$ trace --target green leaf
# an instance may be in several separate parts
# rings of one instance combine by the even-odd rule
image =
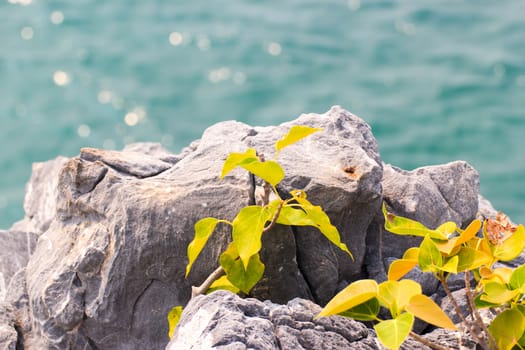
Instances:
[[[250,291],[262,277],[264,272],[265,266],[260,260],[259,254],[252,255],[249,260],[246,268],[245,268],[233,243],[232,243],[225,252],[222,253],[220,257],[220,264],[223,268],[229,281],[236,287],[246,294],[249,294]]]
[[[377,296],[378,292],[378,286],[376,281],[371,279],[366,279],[353,282],[341,291],[335,296],[329,302],[321,311],[316,318],[337,314],[341,313],[367,301]]]
[[[525,247],[525,230],[523,225],[519,225],[514,233],[507,239],[500,244],[496,245],[489,243],[493,256],[499,260],[504,261],[508,261],[512,260],[518,256],[522,252]]]
[[[275,143],[276,155],[285,147],[295,143],[304,138],[318,131],[323,130],[319,128],[314,128],[306,126],[302,126],[292,126],[287,134],[282,138]]]
[[[195,234],[193,241],[188,245],[187,249],[188,263],[186,267],[186,272],[185,276],[187,277],[190,271],[193,264],[206,244],[209,238],[213,232],[216,226],[220,222],[225,222],[225,221],[210,217],[199,220],[194,226]]]
[[[287,205],[283,206],[281,210],[280,214],[276,222],[280,224],[291,226],[315,226],[315,223],[309,219],[307,213],[303,210],[299,208],[295,208],[291,205],[287,204]]]
[[[420,269],[424,272],[431,272],[435,273],[440,270],[443,264],[442,257],[440,252],[428,234],[423,240],[420,246],[418,258]]]
[[[373,298],[348,310],[343,312],[339,313],[339,315],[361,321],[375,321],[380,309],[380,304],[377,298]]]
[[[406,306],[414,295],[422,294],[421,286],[416,281],[405,279],[400,281],[386,281],[379,284],[379,291],[378,298],[381,304],[387,308],[388,308],[393,318],[398,316],[402,312],[403,312]]]
[[[445,260],[443,266],[439,269],[442,271],[448,272],[451,273],[457,273],[458,271],[458,263],[459,259],[458,256],[453,256]]]
[[[512,273],[510,280],[510,287],[513,289],[517,289],[519,290],[521,294],[525,294],[525,264],[521,265],[515,269]]]
[[[262,246],[261,238],[264,229],[265,223],[271,219],[276,209],[272,207],[252,206],[248,206],[241,209],[235,218],[232,223],[233,228],[232,233],[233,242],[245,267],[246,268],[251,257],[259,252]]]
[[[424,321],[439,327],[454,330],[456,330],[456,327],[450,319],[434,301],[430,298],[422,294],[413,295],[405,309],[411,313],[415,316]]]
[[[173,334],[176,327],[180,320],[181,315],[183,311],[183,307],[181,306],[176,306],[171,309],[168,314],[167,317],[168,322],[169,326],[169,331],[168,333],[170,340],[173,336]]]
[[[432,238],[443,240],[447,240],[448,234],[438,230],[433,230],[428,228],[422,224],[417,221],[407,218],[395,215],[387,212],[385,204],[383,202],[383,211],[385,218],[385,229],[392,233],[400,235],[411,235],[424,237],[428,235]],[[450,224],[446,223],[439,227],[444,231],[448,232]]]
[[[458,253],[457,256],[459,260],[458,262],[457,271],[460,272],[473,270],[478,268],[484,265],[489,265],[492,259],[491,257],[486,254],[482,251],[467,247],[462,247]]]
[[[223,275],[212,283],[206,293],[207,294],[211,293],[217,290],[228,290],[236,294],[239,292],[239,288],[236,287],[229,281],[227,276]]]
[[[505,284],[501,284],[496,282],[489,282],[484,285],[484,293],[481,295],[480,300],[495,304],[503,304],[515,298],[519,294],[519,290],[509,290]]]
[[[314,224],[310,225],[318,228],[325,237],[331,242],[349,255],[353,260],[353,257],[346,244],[342,243],[338,229],[333,225],[332,225],[328,216],[323,210],[320,206],[315,206],[306,199],[305,197],[299,196],[297,191],[292,191],[293,198],[298,202],[301,209],[305,212],[308,219]]]
[[[488,302],[481,299],[481,296],[484,294],[478,294],[474,299],[474,301],[476,308],[480,309],[487,308],[499,307],[501,305],[497,304]]]
[[[242,162],[247,161],[259,161],[255,149],[250,148],[244,153],[230,153],[227,158],[223,165],[223,168],[220,177],[220,179],[224,178],[225,176]]]
[[[283,170],[281,166],[275,161],[271,160],[262,162],[257,159],[252,161],[242,161],[239,165],[260,178],[274,186],[281,182],[285,175]]]
[[[376,332],[379,339],[383,345],[389,349],[396,350],[398,349],[408,336],[412,328],[414,321],[414,316],[409,313],[404,313],[395,318],[391,320],[382,321],[373,326]]]
[[[513,308],[514,309],[505,310],[494,319],[488,328],[490,333],[493,335],[500,350],[511,350],[516,345],[517,345],[525,330],[525,319],[521,312]]]

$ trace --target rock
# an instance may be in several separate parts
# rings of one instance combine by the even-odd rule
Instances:
[[[395,214],[416,220],[431,228],[435,228],[444,222],[451,221],[463,228],[475,219],[478,211],[479,175],[467,162],[457,161],[448,164],[418,168],[412,171],[405,171],[389,165],[384,165],[383,188],[383,199],[388,206],[388,210]],[[384,217],[379,212],[374,221],[369,227],[367,243],[368,247],[367,270],[371,277],[381,281],[386,279],[386,271],[393,258],[400,258],[408,248],[420,245],[421,238],[416,237],[395,235],[384,230]],[[432,294],[437,286],[434,282],[423,285],[423,289]]]
[[[422,168],[409,172],[382,164],[370,127],[362,120],[337,105],[324,114],[306,114],[289,123],[270,127],[254,127],[235,121],[223,122],[208,128],[200,138],[177,155],[170,154],[158,144],[144,143],[127,146],[122,152],[83,148],[79,156],[71,159],[62,158],[35,166],[26,199],[24,220],[14,225],[10,233],[21,231],[17,239],[31,235],[38,243],[25,268],[26,260],[4,274],[6,300],[15,319],[20,341],[29,349],[162,349],[168,344],[166,315],[173,306],[189,302],[191,286],[200,284],[217,266],[220,255],[232,240],[228,225],[219,225],[185,279],[187,246],[193,238],[195,221],[211,216],[232,221],[239,209],[255,202],[263,184],[258,180],[254,188],[246,171],[237,168],[219,181],[224,160],[231,152],[244,152],[250,146],[270,160],[274,155],[274,143],[294,125],[307,125],[324,129],[281,151],[278,159],[287,175],[277,189],[284,198],[293,189],[305,190],[310,201],[326,211],[354,256],[354,260],[334,246],[314,228],[277,226],[264,235],[261,257],[266,266],[264,277],[250,293],[250,297],[271,300],[261,308],[241,307],[214,327],[230,333],[222,349],[243,348],[255,341],[273,348],[277,341],[291,348],[322,348],[327,344],[374,349],[379,345],[361,327],[343,318],[311,319],[318,308],[307,300],[323,305],[349,283],[359,278],[386,279],[385,262],[401,255],[404,241],[382,231],[381,206],[383,195],[396,214],[412,217],[432,227],[447,219],[463,225],[476,215],[478,207],[478,177],[474,169],[464,162]],[[254,326],[270,331],[267,336],[257,335]],[[432,293],[436,286],[428,284],[423,288]],[[298,310],[307,310],[304,322]],[[345,333],[347,325],[356,332]],[[264,316],[252,317],[251,311]]]
[[[285,305],[279,305],[254,299],[242,299],[228,291],[218,291],[206,296],[200,296],[192,300],[185,309],[175,333],[165,350],[206,349],[258,349],[271,350],[350,349],[381,349],[363,324],[338,316],[314,319],[321,309],[318,305],[306,300],[298,299],[293,299]]]
[[[66,157],[58,157],[55,159],[47,162],[33,163],[31,179],[26,187],[26,192],[24,202],[24,206],[25,216],[23,220],[14,224],[11,230],[24,232],[43,233],[49,226],[56,214],[56,205],[58,189],[58,176],[61,169],[68,160]]]
[[[17,345],[18,335],[14,325],[13,311],[10,305],[6,303],[0,301],[0,350],[17,350]]]
[[[0,230],[0,246],[2,247],[0,250],[0,301],[4,300],[7,294],[7,287],[9,284],[12,276],[18,271],[27,265],[29,258],[35,247],[37,235],[33,233],[13,231],[6,231]]]

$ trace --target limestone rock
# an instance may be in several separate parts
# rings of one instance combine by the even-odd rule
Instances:
[[[388,206],[388,210],[395,214],[416,220],[431,228],[435,228],[446,221],[453,221],[460,227],[464,227],[476,218],[478,210],[479,176],[475,169],[467,163],[462,161],[455,161],[447,164],[423,167],[411,171],[407,171],[388,165],[384,165],[384,175],[382,180],[383,190],[383,199]],[[417,237],[395,235],[384,230],[384,219],[382,213],[378,213],[368,232],[368,246],[367,269],[371,277],[380,281],[385,280],[389,262],[394,258],[400,258],[407,248],[420,245],[421,239]],[[438,285],[423,285],[423,288],[431,293]]]
[[[121,152],[82,148],[80,156],[69,160],[60,171],[57,190],[56,216],[40,239],[27,268],[27,291],[30,300],[33,332],[44,347],[65,349],[80,345],[100,349],[158,348],[167,342],[166,314],[173,305],[185,305],[189,298],[190,286],[200,284],[216,266],[220,254],[230,241],[229,228],[220,225],[194,266],[188,279],[184,278],[187,245],[193,237],[193,225],[199,219],[210,216],[232,220],[235,214],[251,201],[249,175],[241,169],[234,170],[220,182],[218,178],[225,159],[230,152],[242,152],[252,146],[269,159],[274,155],[273,143],[293,125],[309,125],[323,130],[282,151],[278,158],[288,176],[278,188],[284,196],[292,189],[306,190],[312,202],[324,208],[340,231],[343,241],[349,245],[356,261],[332,246],[315,229],[278,227],[266,235],[262,257],[267,266],[264,277],[252,292],[253,296],[278,302],[285,302],[295,297],[312,298],[322,303],[330,299],[340,286],[360,276],[364,259],[366,230],[381,202],[382,165],[370,127],[365,122],[339,107],[335,107],[325,114],[306,114],[292,122],[274,127],[253,127],[237,122],[222,122],[207,129],[200,140],[194,143],[179,156],[170,157],[162,149],[148,144],[132,146]]]
[[[24,232],[43,233],[49,226],[56,214],[56,207],[58,188],[58,176],[61,169],[68,160],[66,157],[57,157],[56,159],[45,162],[34,163],[32,167],[32,173],[31,178],[26,187],[24,206],[25,216],[23,220],[14,224],[11,230]]]
[[[6,231],[0,230],[0,301],[4,300],[7,294],[7,288],[13,275],[18,271],[27,265],[29,258],[35,247],[37,235],[33,233],[13,231]]]
[[[309,350],[320,349],[380,349],[377,343],[363,324],[338,316],[314,319],[321,309],[318,305],[304,299],[293,299],[285,305],[279,305],[254,299],[242,299],[228,291],[218,291],[206,296],[200,296],[192,300],[185,309],[179,324],[166,350],[213,349]]]

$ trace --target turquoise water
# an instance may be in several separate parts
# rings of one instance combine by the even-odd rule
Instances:
[[[287,121],[304,112],[325,112],[332,104],[340,104],[372,124],[384,161],[406,169],[460,159],[468,160],[480,172],[482,193],[515,221],[525,222],[525,154],[521,149],[525,131],[525,0],[420,1],[310,0],[268,1],[129,1],[78,0],[74,1],[0,0],[0,140],[0,228],[6,228],[23,216],[22,204],[25,184],[29,178],[32,162],[44,161],[60,155],[75,156],[83,146],[119,149],[133,140],[161,142],[174,153],[198,137],[207,126],[222,120],[235,119],[256,125],[268,125]]]

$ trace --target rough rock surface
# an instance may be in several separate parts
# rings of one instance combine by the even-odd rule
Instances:
[[[462,226],[476,216],[478,205],[478,176],[474,169],[463,161],[406,171],[382,164],[370,126],[339,106],[324,114],[306,114],[291,122],[272,127],[253,127],[233,121],[216,124],[178,155],[171,154],[158,145],[147,143],[131,145],[121,152],[83,148],[77,158],[62,158],[35,165],[24,205],[26,216],[9,231],[0,233],[0,271],[3,275],[0,290],[4,295],[9,317],[0,318],[0,329],[7,329],[7,339],[17,333],[17,341],[27,349],[161,349],[168,343],[166,315],[173,305],[184,305],[189,301],[191,285],[198,285],[215,269],[220,254],[230,242],[229,228],[219,224],[188,278],[184,278],[187,245],[193,237],[193,225],[199,219],[210,216],[232,220],[239,209],[251,203],[263,184],[257,183],[253,192],[247,173],[239,168],[219,181],[223,162],[230,152],[243,152],[250,146],[269,159],[274,155],[273,144],[293,125],[308,125],[324,129],[281,151],[278,159],[287,175],[278,188],[283,197],[292,189],[305,190],[310,200],[325,209],[355,257],[355,261],[333,246],[313,228],[277,226],[265,235],[261,255],[266,267],[264,278],[252,291],[252,297],[284,304],[296,297],[324,304],[339,290],[357,278],[385,279],[386,263],[403,253],[402,241],[383,231],[380,208],[383,198],[395,213],[417,219],[429,226],[436,226],[443,220],[453,220]],[[299,335],[297,325],[281,328],[279,339],[289,338],[302,344],[317,344],[319,332],[336,342],[349,340],[339,331],[334,333],[316,322]],[[493,215],[489,204],[483,202],[483,215]],[[424,284],[425,292],[434,293],[436,285]],[[426,283],[426,276],[415,273],[414,277]],[[19,252],[11,257],[3,247]],[[292,311],[294,303],[281,308]],[[36,239],[36,249],[27,260]],[[296,298],[296,305],[307,303]],[[268,310],[277,306],[267,303]]]
[[[242,299],[228,291],[219,291],[206,296],[200,296],[194,299],[186,308],[172,339],[165,350],[216,349],[296,350],[331,349],[380,349],[378,344],[368,329],[361,323],[343,317],[337,316],[326,318],[314,319],[321,309],[318,305],[304,299],[293,299],[285,305],[280,305],[269,302],[262,302],[256,299]]]
[[[385,165],[382,182],[383,188],[383,198],[390,212],[419,221],[428,227],[434,228],[447,221],[453,221],[460,227],[466,227],[478,214],[478,201],[483,200],[479,195],[479,176],[476,170],[466,162],[457,161],[446,164],[422,167],[409,172],[389,165]],[[379,281],[386,280],[386,272],[393,258],[400,258],[407,249],[420,244],[421,238],[395,235],[384,230],[384,216],[379,212],[374,221],[369,227],[368,238],[368,244],[367,269],[369,276]],[[434,280],[422,276],[411,276],[422,284],[424,290],[429,294],[434,293],[438,285]]]

